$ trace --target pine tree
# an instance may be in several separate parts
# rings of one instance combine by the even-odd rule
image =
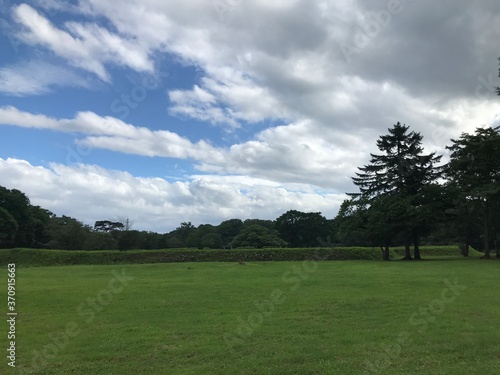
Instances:
[[[408,132],[409,127],[398,122],[390,131],[388,135],[381,136],[377,143],[379,149],[383,154],[371,154],[370,164],[363,167],[357,168],[363,173],[358,173],[352,179],[365,197],[372,197],[382,194],[396,193],[405,196],[411,196],[417,194],[423,186],[437,179],[441,174],[441,169],[433,165],[442,159],[434,153],[423,155],[422,136],[414,131]]]
[[[423,217],[429,215],[429,210],[424,208],[432,199],[429,195],[429,189],[425,189],[442,175],[442,168],[435,165],[442,158],[434,153],[423,154],[422,135],[413,131],[409,132],[409,127],[398,122],[393,128],[389,130],[389,134],[381,136],[377,142],[377,146],[382,154],[371,154],[370,164],[357,168],[361,170],[352,179],[354,183],[360,190],[359,196],[364,200],[372,203],[372,210],[383,210],[378,213],[386,216],[388,221],[396,221],[401,220],[405,225],[395,222],[394,228],[400,228],[398,233],[403,233],[406,251],[405,259],[412,259],[409,250],[409,243],[414,242],[414,259],[420,259],[419,244],[419,237],[426,226]],[[386,201],[391,199],[395,201],[408,202],[408,209],[405,215],[389,212],[394,205],[385,205],[375,204],[382,199]]]

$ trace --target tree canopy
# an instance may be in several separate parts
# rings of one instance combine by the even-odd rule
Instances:
[[[420,259],[419,245],[421,234],[425,231],[424,224],[429,212],[430,186],[442,175],[442,168],[436,165],[442,157],[434,153],[424,154],[422,144],[422,134],[413,131],[409,131],[409,127],[398,122],[392,128],[388,129],[389,134],[380,136],[376,143],[382,154],[371,154],[370,164],[358,168],[361,172],[356,172],[356,176],[352,178],[353,182],[359,189],[360,193],[349,194],[354,198],[348,203],[354,205],[362,205],[368,218],[364,221],[373,243],[377,243],[381,247],[384,260],[389,258],[389,247],[399,241],[404,243],[406,250],[406,259],[412,259],[408,249],[411,241],[414,245],[414,259]]]

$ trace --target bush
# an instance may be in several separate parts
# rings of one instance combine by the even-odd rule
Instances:
[[[422,256],[457,256],[462,255],[461,248],[457,245],[451,245],[449,246],[424,246],[420,247],[420,251]],[[404,247],[394,247],[393,250],[397,260],[397,257],[402,257],[405,256]],[[469,252],[469,256],[483,255],[483,254],[475,250],[471,247]]]
[[[18,249],[0,250],[0,265],[4,266],[9,263],[15,263],[19,266],[25,267],[32,266],[71,265],[82,264],[122,264],[145,263],[180,262],[202,262],[275,261],[329,260],[381,260],[380,249],[364,247],[340,247],[338,248],[318,248],[286,249],[272,248],[258,249],[214,250],[180,249],[120,251],[115,250],[77,251],[34,249]],[[459,255],[459,249],[455,246],[444,246],[440,247],[422,247],[421,251],[423,256],[438,256]],[[402,248],[395,248],[390,252],[393,259],[401,257]],[[482,254],[471,249],[471,256]]]

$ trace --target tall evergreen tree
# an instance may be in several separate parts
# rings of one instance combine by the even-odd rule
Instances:
[[[364,196],[371,197],[383,194],[397,193],[407,197],[417,194],[423,186],[436,180],[441,174],[441,169],[435,166],[442,158],[434,153],[423,155],[422,135],[413,131],[408,132],[409,127],[398,122],[393,128],[389,130],[389,134],[381,136],[376,145],[383,154],[371,154],[370,164],[357,168],[362,172],[355,175],[352,179]]]
[[[377,141],[377,146],[382,154],[371,154],[370,164],[357,168],[361,170],[352,179],[354,183],[360,190],[360,194],[351,194],[354,196],[358,195],[364,200],[372,203],[370,210],[381,210],[381,214],[392,220],[401,221],[406,225],[402,228],[400,223],[395,223],[394,228],[399,228],[398,233],[403,233],[406,251],[406,258],[410,260],[409,245],[412,241],[414,245],[414,259],[420,259],[419,244],[419,238],[423,230],[423,217],[429,212],[423,208],[431,201],[429,190],[425,188],[434,182],[442,175],[442,169],[436,165],[442,157],[433,153],[423,155],[422,136],[419,132],[409,131],[409,127],[398,122],[393,128],[389,129],[389,134],[381,136]],[[391,197],[393,201],[405,202],[408,212],[402,216],[390,211],[392,207],[397,207],[400,212],[402,205],[388,205],[372,204],[383,198],[385,200]],[[391,242],[386,235],[384,239],[384,246]]]

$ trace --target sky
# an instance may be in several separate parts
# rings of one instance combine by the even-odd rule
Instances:
[[[333,219],[347,192],[357,191],[351,179],[358,167],[368,163],[370,152],[377,152],[375,141],[398,121],[423,134],[425,151],[446,154],[445,146],[464,132],[473,132],[476,127],[500,125],[500,97],[496,96],[500,33],[500,1],[424,0],[317,1],[307,0],[89,0],[73,1],[35,0],[23,2],[0,0],[0,185],[27,193],[32,203],[91,225],[97,220],[129,217],[134,229],[168,232],[184,222],[217,224],[230,218],[274,219],[290,209],[320,213]]]

